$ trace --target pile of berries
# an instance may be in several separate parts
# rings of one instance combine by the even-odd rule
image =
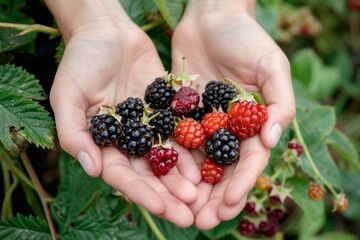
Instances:
[[[179,84],[179,78],[171,74],[157,78],[147,86],[144,96],[145,103],[138,97],[130,97],[114,106],[101,106],[97,115],[93,116],[89,130],[96,144],[102,147],[114,146],[127,156],[146,156],[155,176],[165,175],[177,164],[178,154],[169,141],[164,145],[161,141],[173,137],[177,143],[188,149],[197,149],[204,146],[206,157],[201,167],[201,175],[204,182],[215,184],[223,178],[224,167],[236,163],[239,159],[240,142],[257,134],[268,117],[266,106],[256,102],[254,97],[248,93],[239,85],[230,80],[226,81],[215,80],[208,82],[202,95],[191,87],[191,83],[183,79],[187,84]],[[247,95],[245,99],[238,97]],[[202,100],[203,107],[199,106]]]

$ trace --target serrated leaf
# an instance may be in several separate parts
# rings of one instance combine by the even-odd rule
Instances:
[[[49,148],[54,148],[54,123],[46,110],[36,102],[14,93],[0,90],[0,95],[0,141],[9,152],[16,153],[22,149],[22,145],[25,141],[32,143],[38,147]]]
[[[32,240],[51,240],[51,237],[47,223],[40,219],[31,216],[25,217],[21,215],[17,215],[16,217],[12,217],[5,219],[0,220],[0,239],[5,240],[23,239]]]
[[[34,75],[30,74],[26,71],[21,68],[14,65],[6,64],[8,65],[0,66],[0,88],[4,91],[9,91],[17,94],[22,95],[27,98],[37,100],[43,100],[47,98],[47,97],[41,85]]]
[[[164,0],[153,0],[158,9],[161,13],[163,17],[171,29],[175,29],[176,26],[182,14],[183,10],[183,5],[182,0],[174,0],[170,1]]]
[[[103,240],[111,240],[115,239],[120,240],[136,240],[140,239],[144,240],[148,239],[143,229],[136,228],[128,223],[119,219],[117,221],[109,222],[111,221],[106,221],[100,217],[101,218],[91,218],[87,215],[85,218],[74,224],[70,231],[65,234],[63,234],[61,238],[64,240],[68,239],[69,240],[79,239],[94,240],[102,239]]]
[[[55,62],[59,65],[62,59],[65,49],[66,45],[65,47],[65,43],[62,39],[62,41],[60,41],[56,48],[55,58]]]
[[[73,223],[77,221],[81,212],[82,212],[92,200],[94,196],[99,190],[99,188],[103,182],[99,179],[94,179],[88,176],[77,161],[67,154],[63,152],[60,161],[60,179],[61,179],[57,195],[51,208],[52,215],[55,220],[56,221],[61,233],[65,233],[67,228]]]
[[[0,22],[17,23],[28,24],[32,24],[33,22],[32,18],[27,17],[26,15],[22,13],[21,9],[26,5],[26,0],[14,0],[10,1],[6,0],[0,0],[1,10],[0,18]],[[9,51],[15,49],[33,42],[36,37],[36,33],[27,34],[21,37],[14,38],[15,35],[21,31],[9,29],[0,29],[0,52]]]
[[[323,201],[314,201],[309,199],[307,194],[307,190],[309,185],[309,181],[308,179],[300,178],[292,178],[287,180],[286,182],[289,187],[292,187],[292,190],[290,194],[291,199],[312,219],[316,219],[321,218],[321,217],[324,213],[325,209]]]
[[[340,131],[336,129],[334,129],[329,136],[328,135],[327,141],[332,148],[341,156],[343,160],[347,162],[353,170],[360,170],[360,165],[358,153],[356,148],[355,147],[346,135]]]

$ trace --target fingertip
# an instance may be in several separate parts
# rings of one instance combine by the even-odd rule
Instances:
[[[91,177],[98,177],[101,173],[101,168],[102,168],[101,164],[97,161],[92,160],[88,153],[82,150],[81,149],[77,155],[77,159],[86,173]]]

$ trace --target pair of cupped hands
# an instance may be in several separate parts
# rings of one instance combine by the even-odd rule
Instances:
[[[190,12],[185,14],[173,33],[172,42],[172,70],[176,75],[181,73],[183,57],[186,58],[187,74],[200,74],[196,82],[199,86],[198,92],[202,92],[206,83],[211,80],[220,80],[227,76],[236,81],[249,91],[261,93],[267,106],[269,118],[258,135],[242,142],[240,146],[240,158],[237,164],[225,167],[224,178],[215,185],[201,182],[200,165],[206,156],[203,150],[188,150],[172,141],[173,147],[180,153],[177,165],[165,176],[158,177],[154,176],[145,158],[129,159],[114,147],[98,148],[89,134],[90,119],[101,105],[115,105],[129,97],[139,97],[143,99],[146,87],[157,77],[162,76],[165,71],[154,44],[144,31],[129,20],[115,21],[109,17],[98,18],[77,28],[65,39],[66,48],[51,90],[50,99],[55,116],[58,136],[62,148],[78,160],[88,175],[94,177],[101,176],[105,182],[128,197],[129,200],[144,207],[151,213],[184,228],[193,224],[200,229],[211,229],[223,221],[232,219],[240,213],[246,203],[247,195],[266,166],[270,155],[270,149],[276,146],[282,132],[293,119],[295,112],[295,104],[290,74],[289,63],[283,52],[255,20],[254,14],[229,8],[226,12],[214,11],[203,16]]]

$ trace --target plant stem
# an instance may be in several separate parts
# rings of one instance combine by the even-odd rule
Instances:
[[[16,176],[13,176],[13,178],[14,180],[9,189],[5,192],[5,196],[3,200],[3,205],[1,211],[1,216],[2,218],[11,216],[12,215],[12,194],[16,188],[18,184],[18,180]]]
[[[230,232],[230,235],[237,240],[248,240],[248,238],[243,236],[235,229],[234,230]]]
[[[2,155],[3,164],[5,163],[6,165],[15,176],[16,176],[24,183],[34,190],[36,190],[36,189],[33,183],[22,171],[18,169],[11,159],[8,158],[8,156]]]
[[[301,133],[301,131],[298,123],[296,118],[295,118],[292,123],[293,123],[295,133],[298,140],[301,145],[302,145],[304,152],[305,155],[308,160],[309,163],[317,178],[319,178],[327,187],[332,193],[336,199],[338,198],[338,194],[332,186],[322,175],[319,171],[315,164],[315,163],[305,142]]]
[[[25,153],[21,153],[21,159],[31,179],[35,186],[36,190],[41,202],[49,227],[52,238],[53,240],[57,239],[56,235],[56,230],[53,222],[51,216],[50,211],[47,204],[48,202],[48,198],[47,194],[43,188],[34,170],[28,157]]]
[[[145,32],[155,28],[156,27],[164,23],[165,22],[164,19],[159,19],[155,20],[151,22],[141,26],[141,29],[145,31]]]
[[[161,232],[155,223],[150,214],[146,209],[141,206],[137,205],[137,206],[144,218],[147,223],[152,231],[154,233],[158,240],[166,240],[166,238]]]
[[[60,36],[60,31],[59,33],[58,29],[52,28],[44,25],[38,24],[24,24],[10,23],[0,22],[0,28],[4,28],[17,30],[22,31],[14,36],[17,37],[19,37],[32,32],[39,32],[49,34],[49,35]]]

